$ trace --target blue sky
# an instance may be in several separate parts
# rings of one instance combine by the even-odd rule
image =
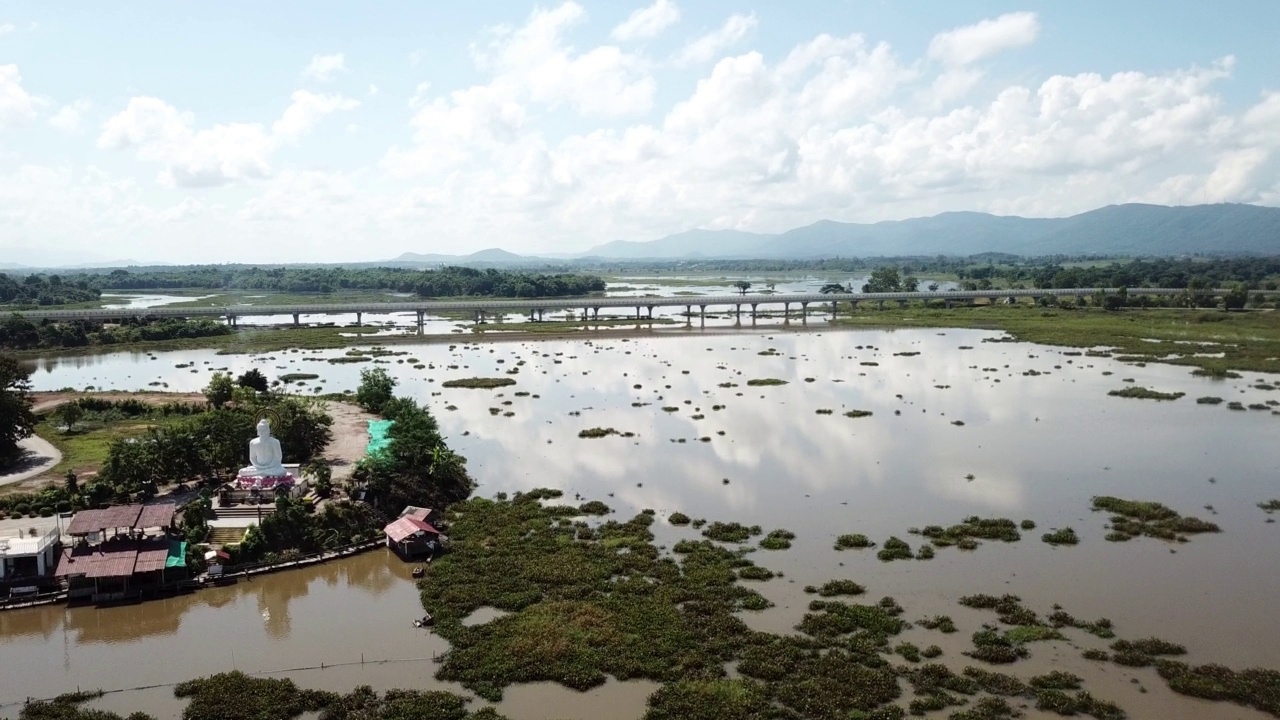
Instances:
[[[633,3],[422,2],[0,3],[0,263],[54,264],[119,259],[174,262],[374,260],[408,251],[464,253],[498,245],[517,252],[574,252],[614,239],[644,240],[695,227],[778,231],[824,219],[867,222],[962,210],[1055,217],[1118,202],[1250,202],[1280,206],[1280,42],[1280,2],[1029,2],[643,2]]]

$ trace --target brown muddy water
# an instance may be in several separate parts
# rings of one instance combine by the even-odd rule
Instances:
[[[1079,618],[1109,617],[1124,638],[1156,636],[1187,645],[1189,662],[1280,668],[1280,626],[1274,622],[1274,598],[1280,595],[1280,531],[1255,504],[1280,495],[1280,416],[1194,403],[1206,394],[1251,404],[1280,400],[1280,392],[1256,388],[1277,381],[1257,373],[1226,381],[1192,377],[1187,367],[1133,365],[1032,344],[982,342],[1000,334],[968,330],[820,331],[805,333],[661,333],[652,337],[391,347],[401,354],[346,366],[324,363],[344,350],[221,356],[209,351],[144,354],[122,353],[41,361],[36,389],[81,388],[199,390],[214,367],[322,374],[299,392],[354,390],[361,367],[383,367],[400,381],[399,391],[431,404],[452,447],[467,457],[482,496],[545,485],[607,503],[621,516],[655,508],[660,542],[668,544],[698,531],[665,525],[669,512],[792,530],[799,536],[788,552],[757,551],[753,560],[785,575],[757,586],[777,607],[744,616],[757,629],[788,633],[808,605],[803,586],[846,577],[868,586],[869,599],[891,595],[907,608],[906,620],[949,613],[962,631],[950,636],[915,628],[902,639],[944,647],[943,660],[962,667],[970,633],[995,616],[956,605],[962,594],[1012,592],[1041,614],[1057,603]],[[0,704],[82,688],[114,689],[168,683],[223,670],[278,671],[310,687],[453,687],[434,681],[432,656],[448,647],[410,623],[422,611],[406,564],[381,551],[163,602],[103,610],[52,608],[0,613]],[[1094,637],[1068,630],[1070,642],[1034,643],[1031,659],[1005,669],[1025,677],[1057,667],[1080,674],[1094,695],[1117,702],[1135,718],[1249,718],[1263,715],[1232,705],[1196,701],[1170,693],[1153,670],[1094,665],[1080,658],[1081,649],[1105,645]],[[833,551],[836,535],[858,532],[882,543],[891,533],[918,545],[908,528],[957,523],[969,514],[1034,520],[1038,526],[1017,543],[984,542],[975,552],[940,549],[935,560],[880,563],[870,551]],[[548,685],[511,688],[499,709],[517,720],[560,718],[639,718],[654,684],[613,682],[586,695]],[[1106,515],[1091,512],[1089,498],[1100,493],[1159,502],[1220,525],[1224,531],[1175,545],[1145,538],[1117,544],[1104,541]],[[165,687],[107,695],[96,706],[176,717],[182,706]],[[1173,403],[1109,397],[1106,392],[1132,385],[1187,394]],[[443,380],[475,376],[514,378],[518,384],[498,390],[444,389]],[[1055,548],[1040,541],[1043,531],[1071,525],[1081,537],[1079,546]],[[594,426],[636,433],[634,438],[579,439],[578,432]],[[783,387],[749,387],[752,378],[783,378]],[[874,412],[870,418],[843,417],[852,408]]]

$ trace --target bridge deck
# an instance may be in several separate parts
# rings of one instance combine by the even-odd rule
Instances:
[[[1023,289],[878,293],[850,293],[762,294],[680,297],[613,297],[591,296],[568,298],[523,298],[491,300],[430,300],[407,302],[375,302],[244,306],[174,307],[14,311],[29,320],[106,320],[136,318],[242,317],[251,316],[340,314],[385,314],[403,312],[482,311],[539,311],[587,308],[594,310],[621,307],[630,308],[736,306],[883,301],[946,300],[961,301],[987,298],[1070,297],[1119,292],[1114,288],[1082,288],[1078,289]],[[1128,288],[1128,295],[1168,296],[1184,293],[1185,289],[1165,288]],[[1208,292],[1221,296],[1225,291],[1216,288]]]

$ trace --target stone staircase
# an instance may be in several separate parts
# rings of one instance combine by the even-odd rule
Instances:
[[[214,508],[212,512],[215,519],[223,519],[232,518],[247,519],[251,518],[256,520],[260,515],[264,517],[274,512],[275,508],[275,504],[264,504],[262,505],[240,505]]]
[[[211,544],[219,546],[232,545],[241,542],[248,528],[246,527],[211,527],[208,542]]]

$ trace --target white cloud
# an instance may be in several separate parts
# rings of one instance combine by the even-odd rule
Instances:
[[[48,120],[49,125],[69,133],[79,133],[82,129],[82,122],[85,114],[93,105],[88,99],[81,98],[73,102],[64,105],[53,115]]]
[[[4,23],[0,25],[0,35],[5,35],[14,32],[16,28],[12,23]]]
[[[269,157],[281,144],[294,142],[313,129],[322,117],[337,111],[354,109],[360,102],[336,94],[324,95],[298,90],[291,95],[292,101],[269,131],[257,123],[227,123],[196,131],[193,114],[180,111],[162,100],[152,97],[133,97],[126,109],[106,120],[98,140],[98,147],[105,149],[137,148],[138,159],[163,164],[159,179],[167,184],[183,187],[211,187],[244,180],[265,178],[271,174]]]
[[[633,11],[626,20],[613,28],[611,35],[613,39],[623,42],[650,39],[657,36],[665,29],[679,22],[681,15],[679,7],[671,0],[655,0],[654,4]]]
[[[322,82],[327,82],[333,79],[337,74],[346,72],[345,58],[343,52],[330,55],[315,55],[302,73],[302,77],[306,79],[312,79]]]
[[[21,77],[16,64],[0,65],[0,129],[21,120],[29,119],[35,115],[38,107],[41,103],[24,89],[21,82]]]
[[[293,141],[310,132],[323,117],[334,112],[352,110],[359,106],[361,102],[337,94],[321,95],[302,90],[296,90],[291,97],[292,102],[272,127],[272,134],[278,139]]]
[[[938,34],[932,38],[928,52],[929,57],[944,64],[954,66],[967,65],[1004,50],[1028,45],[1034,42],[1038,36],[1040,28],[1036,14],[1031,12],[1014,12]]]
[[[374,84],[370,84],[367,93],[367,97],[372,97],[378,94],[379,88]]]
[[[677,61],[688,64],[703,63],[714,59],[716,55],[741,41],[756,28],[758,22],[754,13],[746,15],[740,14],[732,14],[720,28],[690,41],[678,55]]]

